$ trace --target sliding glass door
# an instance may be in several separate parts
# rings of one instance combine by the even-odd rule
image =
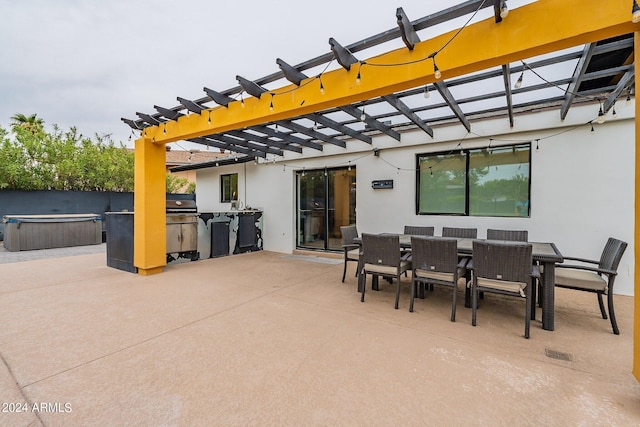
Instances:
[[[341,239],[340,226],[355,224],[356,176],[355,168],[339,168],[337,169],[322,169],[306,171],[298,171],[297,176],[297,226],[298,232],[297,247],[308,249],[333,250],[341,250]]]

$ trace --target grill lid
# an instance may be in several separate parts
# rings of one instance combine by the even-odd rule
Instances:
[[[166,212],[196,212],[197,208],[195,200],[172,200],[166,199]]]

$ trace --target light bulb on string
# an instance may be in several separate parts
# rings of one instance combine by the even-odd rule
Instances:
[[[631,99],[630,92],[627,96],[625,103],[626,106],[630,106],[631,104]]]
[[[274,95],[275,94],[271,93],[271,97],[270,104],[269,108],[272,113],[274,108],[273,101]]]
[[[425,85],[423,95],[425,99],[426,99],[430,97],[430,93],[428,87],[428,85]]]
[[[606,118],[602,108],[602,105],[600,105],[597,120],[596,120],[598,124],[602,124],[605,122]]]
[[[322,81],[321,76],[319,76],[320,84],[320,89],[319,87],[320,93],[320,94],[324,95],[325,91],[324,86]]]
[[[351,171],[351,161],[349,161],[348,164],[348,171]]]
[[[361,62],[359,62],[358,72],[357,73],[356,79],[356,83],[358,86],[361,82],[361,67],[363,63]]]
[[[211,110],[209,110],[208,113],[208,123],[210,126],[211,122]]]
[[[515,89],[517,89],[521,88],[523,82],[523,78],[524,72],[522,72],[516,82],[514,86]]]
[[[360,118],[361,121],[365,121],[366,120],[366,116],[364,106],[363,106]]]
[[[615,107],[615,101],[612,106],[612,118],[616,119],[615,118],[617,117],[617,113]]]
[[[593,122],[589,122],[589,123],[591,127],[591,128],[590,132],[593,133],[595,132],[594,125],[593,127]]]
[[[434,76],[438,81],[442,76],[442,75],[440,71],[435,62],[435,57],[434,59]]]
[[[508,16],[509,12],[509,10],[506,4],[506,0],[501,3],[500,12],[500,17],[504,19],[505,18]]]
[[[240,99],[241,105],[244,109],[245,105],[242,91],[240,94]]]
[[[633,23],[637,23],[640,22],[640,8],[636,0],[633,0],[632,13],[632,21]]]

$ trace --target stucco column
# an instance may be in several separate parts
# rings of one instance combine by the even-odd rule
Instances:
[[[138,269],[139,274],[146,275],[160,273],[166,264],[166,152],[164,144],[156,144],[149,138],[143,137],[135,141],[135,174],[134,197],[134,264]]]
[[[640,277],[640,128],[638,120],[640,109],[640,105],[637,101],[637,96],[633,97],[636,98],[635,107],[635,176],[635,214],[634,249],[634,343],[633,366],[633,373],[637,380],[640,381],[640,285],[638,281]],[[640,58],[640,32],[634,32],[634,58]],[[640,73],[635,72],[635,89],[640,88]]]

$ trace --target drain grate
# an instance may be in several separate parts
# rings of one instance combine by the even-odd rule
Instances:
[[[546,356],[552,358],[565,361],[572,361],[572,357],[571,354],[553,350],[547,348],[545,351]]]

